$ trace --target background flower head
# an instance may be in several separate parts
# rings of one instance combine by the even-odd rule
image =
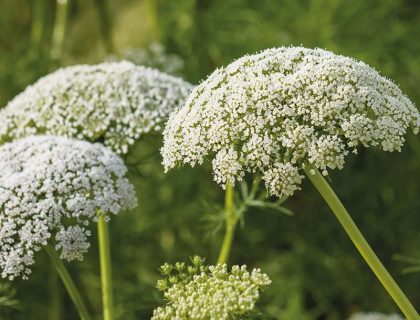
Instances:
[[[389,315],[376,312],[371,312],[369,313],[356,313],[352,315],[349,319],[350,320],[404,320],[404,318],[397,314],[389,314]]]
[[[399,151],[404,143],[406,131],[411,127],[416,134],[420,125],[420,115],[414,104],[407,98],[395,84],[364,63],[320,49],[310,49],[299,47],[281,47],[242,57],[226,67],[214,71],[207,79],[194,89],[184,106],[171,116],[164,133],[163,163],[167,171],[179,163],[201,164],[207,156],[212,157],[214,179],[223,186],[227,183],[233,184],[249,172],[261,175],[269,192],[276,196],[291,195],[299,187],[302,178],[300,171],[307,162],[327,174],[327,169],[342,169],[348,152],[356,152],[359,146],[376,146],[385,151]]]
[[[89,246],[88,238],[90,234],[88,227],[90,222],[96,220],[98,212],[105,214],[108,219],[113,214],[117,214],[122,210],[133,208],[137,202],[133,187],[125,176],[127,170],[122,160],[109,149],[101,145],[61,137],[47,136],[30,137],[0,146],[0,268],[2,277],[14,278],[20,276],[27,278],[31,271],[30,266],[34,264],[35,253],[43,246],[51,242],[60,253],[60,257],[69,261],[82,259]]]
[[[158,71],[154,69],[135,65],[128,61],[104,63],[95,65],[78,65],[60,69],[42,78],[14,98],[0,113],[0,121],[3,125],[0,129],[0,143],[35,134],[44,134],[64,136],[87,140],[92,142],[101,141],[118,153],[128,153],[128,147],[136,141],[142,134],[155,131],[161,131],[170,113],[175,108],[182,104],[193,86],[181,79]]]

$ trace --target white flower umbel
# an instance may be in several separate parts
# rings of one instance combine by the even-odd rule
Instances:
[[[161,151],[166,172],[178,164],[200,165],[206,158],[212,159],[214,179],[226,189],[226,232],[219,258],[219,263],[227,260],[238,218],[233,201],[233,185],[248,173],[259,176],[263,179],[270,194],[280,197],[292,195],[300,186],[304,172],[327,203],[367,263],[404,314],[410,320],[420,319],[415,309],[375,254],[339,199],[323,176],[328,174],[328,169],[343,168],[348,152],[356,153],[359,147],[376,147],[388,152],[401,150],[408,130],[418,133],[420,125],[420,114],[413,103],[402,93],[398,86],[364,63],[320,49],[308,49],[300,47],[282,47],[243,57],[224,68],[218,69],[193,90],[184,106],[172,114],[164,131],[164,145]]]
[[[380,313],[374,312],[370,312],[372,313],[357,313],[352,315],[349,319],[350,320],[404,320],[406,319],[400,316],[401,315],[394,314],[388,315]]]
[[[0,113],[0,143],[32,135],[44,134],[70,137],[93,142],[102,141],[116,152],[124,154],[128,152],[128,147],[144,134],[150,132],[161,131],[169,115],[174,109],[183,104],[192,86],[178,77],[171,76],[153,69],[141,66],[137,66],[129,62],[113,62],[94,65],[79,65],[60,69],[42,78],[13,99]]]
[[[34,264],[35,253],[49,243],[54,244],[62,259],[70,261],[75,259],[80,260],[89,247],[88,239],[90,232],[88,228],[91,221],[97,221],[98,210],[109,219],[111,214],[118,214],[121,210],[133,208],[136,204],[136,197],[133,187],[125,176],[127,170],[122,160],[108,148],[101,145],[62,137],[44,136],[30,137],[0,146],[0,268],[2,277],[11,279],[21,276],[26,279],[31,271],[30,267]]]
[[[410,126],[418,133],[420,122],[419,113],[414,105],[395,84],[364,63],[320,49],[308,49],[300,47],[282,48],[264,50],[256,55],[245,56],[224,67],[217,70],[193,90],[185,105],[171,117],[164,132],[163,163],[167,171],[180,162],[192,165],[201,164],[207,156],[213,157],[214,179],[223,186],[242,179],[245,173],[250,172],[261,175],[270,193],[277,196],[292,195],[301,183],[301,169],[307,161],[327,175],[327,169],[342,168],[348,152],[356,152],[359,146],[377,146],[386,151],[399,151],[403,144],[405,134]]]
[[[224,320],[235,319],[253,310],[262,290],[272,283],[269,277],[258,269],[253,269],[250,273],[245,266],[235,266],[229,271],[225,263],[212,266],[205,266],[202,259],[198,257],[193,257],[193,265],[187,267],[183,262],[172,265],[166,264],[161,267],[161,271],[165,279],[159,281],[157,287],[164,292],[164,296],[168,301],[166,306],[155,309],[151,320],[167,320],[178,319],[207,320],[211,319]]]

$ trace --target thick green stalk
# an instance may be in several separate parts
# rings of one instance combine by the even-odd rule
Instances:
[[[391,276],[369,245],[345,208],[333,190],[316,168],[309,166],[305,166],[305,173],[324,199],[331,209],[350,238],[366,262],[401,310],[408,320],[419,320],[420,318],[418,314],[408,299]]]
[[[52,60],[58,60],[61,58],[63,46],[66,27],[67,22],[68,8],[68,4],[69,0],[56,0],[56,8],[55,19],[52,36],[51,55]]]
[[[102,292],[103,314],[104,320],[114,320],[113,293],[112,274],[110,249],[108,224],[105,220],[105,216],[101,213],[98,218],[98,224],[97,222],[98,230],[99,249],[100,259],[101,281],[102,288]]]
[[[226,185],[225,202],[225,220],[226,224],[225,229],[225,234],[222,246],[219,255],[218,259],[218,263],[222,264],[227,262],[229,258],[230,251],[232,244],[235,230],[238,219],[237,213],[235,211],[234,206],[234,202],[233,198],[234,192],[233,187],[229,184]]]
[[[60,276],[74,304],[78,312],[81,319],[84,320],[92,320],[83,301],[80,294],[75,285],[71,277],[64,264],[58,255],[56,251],[51,245],[47,245],[46,248],[47,253],[51,259],[56,270]]]
[[[56,273],[52,273],[48,276],[49,280],[50,303],[49,305],[48,316],[48,320],[53,320],[62,319],[63,317],[62,306],[62,302],[61,285],[58,274]]]

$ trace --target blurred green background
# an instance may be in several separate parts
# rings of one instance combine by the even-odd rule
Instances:
[[[416,104],[420,105],[420,0],[161,0],[26,0],[0,0],[0,106],[5,106],[8,101],[37,79],[61,66],[82,63],[97,63],[107,60],[128,59],[136,63],[150,65],[197,83],[215,69],[245,54],[271,47],[293,45],[322,48],[363,60],[397,82]],[[283,204],[294,212],[293,216],[265,210],[248,210],[236,235],[231,262],[261,267],[273,280],[272,286],[264,292],[256,319],[304,320],[309,319],[346,319],[349,314],[361,310],[368,311],[397,312],[396,307],[356,251],[334,217],[310,184],[304,182],[302,190]],[[165,176],[160,161],[161,136],[147,136],[131,152],[141,162],[130,166],[130,176],[138,191],[140,208],[114,218],[111,222],[113,262],[118,319],[149,319],[153,308],[162,303],[162,298],[154,287],[161,263],[188,259],[193,253],[207,257],[209,262],[215,261],[223,232],[222,191],[212,180],[209,167],[179,169]],[[410,135],[402,152],[392,154],[363,149],[357,156],[351,155],[344,170],[330,173],[331,183],[378,254],[418,309],[420,305],[420,273],[413,272],[418,266],[397,255],[420,260],[420,144],[418,136]],[[0,279],[0,319],[64,320],[77,318],[73,306],[45,254],[41,252],[31,278],[10,283]],[[94,316],[100,317],[100,289],[98,260],[94,233],[91,248],[84,262],[68,264]]]

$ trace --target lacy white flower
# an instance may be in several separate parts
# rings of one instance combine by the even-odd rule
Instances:
[[[136,141],[142,134],[155,131],[161,131],[170,113],[177,107],[183,104],[192,86],[188,83],[179,78],[162,73],[154,69],[138,66],[128,62],[115,62],[95,65],[81,65],[64,68],[42,78],[12,100],[0,113],[0,143],[36,134],[45,134],[71,137],[92,142],[101,141],[118,153],[128,153],[128,147]]]
[[[34,254],[44,246],[51,242],[60,253],[60,257],[69,261],[76,259],[80,260],[89,247],[88,238],[90,234],[88,227],[90,221],[96,221],[98,213],[105,214],[108,220],[111,214],[116,214],[125,209],[133,208],[137,202],[134,189],[125,176],[127,170],[122,160],[114,153],[103,145],[69,139],[64,137],[38,136],[7,143],[0,147],[0,268],[2,277],[12,279],[19,276],[27,278],[30,273],[30,266],[34,264]]]
[[[223,68],[218,69],[193,90],[185,105],[172,115],[164,131],[163,163],[167,171],[180,163],[194,165],[202,163],[206,157],[214,157],[212,162],[215,179],[219,184],[233,183],[242,179],[245,173],[255,173],[262,176],[270,193],[277,196],[290,195],[299,188],[302,177],[300,173],[305,163],[310,163],[327,175],[327,169],[342,168],[349,151],[356,152],[359,146],[377,146],[386,151],[400,150],[404,142],[406,132],[411,127],[416,134],[420,125],[420,115],[414,104],[402,93],[398,86],[364,63],[320,49],[308,49],[300,47],[282,47],[243,57]]]
[[[404,320],[406,319],[400,316],[401,315],[394,314],[388,315],[380,313],[374,312],[370,312],[372,313],[357,313],[353,315],[348,319],[351,320]]]
[[[236,319],[254,309],[256,301],[259,299],[261,290],[271,284],[271,280],[257,268],[248,273],[246,266],[233,266],[229,272],[226,265],[219,264],[215,266],[205,266],[202,259],[194,256],[192,265],[186,266],[183,262],[172,265],[166,264],[161,267],[161,272],[166,278],[158,282],[158,288],[163,291],[168,302],[166,306],[155,309],[152,320],[190,319],[195,320],[223,320]]]

